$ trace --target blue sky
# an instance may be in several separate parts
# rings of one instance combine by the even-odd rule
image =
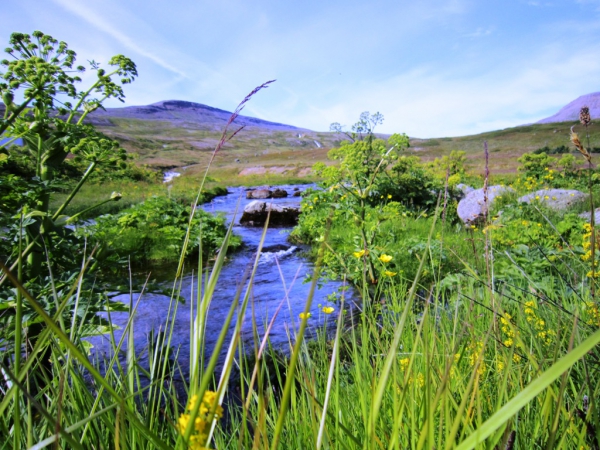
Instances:
[[[254,97],[243,114],[326,132],[331,121],[351,125],[362,111],[381,112],[386,120],[379,130],[386,133],[403,132],[416,137],[459,136],[529,123],[547,117],[578,96],[600,90],[600,0],[463,0],[375,1],[175,0],[5,0],[2,6],[4,29],[2,40],[6,46],[10,32],[40,30],[68,43],[82,62],[89,60],[104,62],[117,53],[132,58],[138,66],[139,78],[126,88],[127,105],[150,104],[161,100],[178,99],[202,103],[231,111],[256,86],[270,79],[278,81]]]

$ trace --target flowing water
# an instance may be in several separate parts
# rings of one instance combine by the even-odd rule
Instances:
[[[268,228],[251,291],[251,302],[243,322],[242,339],[247,349],[254,347],[253,316],[257,325],[259,340],[264,336],[266,325],[276,315],[269,337],[272,346],[286,352],[300,323],[299,314],[304,311],[311,284],[304,282],[305,278],[313,273],[313,266],[303,254],[302,249],[287,242],[291,228]],[[228,222],[234,221],[233,232],[242,238],[244,245],[243,249],[230,255],[221,272],[209,311],[205,342],[206,353],[210,355],[237,291],[255,261],[256,253],[263,231],[263,227],[244,227],[239,225],[239,219],[245,205],[253,200],[246,199],[246,188],[230,188],[228,195],[214,198],[211,202],[201,206],[208,212],[225,214]],[[137,354],[143,364],[147,364],[148,335],[152,331],[165,330],[165,321],[171,300],[166,296],[147,292],[144,296],[123,294],[114,298],[127,304],[131,300],[136,304],[134,340]],[[186,304],[179,304],[173,322],[173,336],[171,344],[178,353],[178,360],[185,376],[188,369],[191,314],[190,304],[195,304],[198,278],[195,274],[190,273],[183,278],[180,292]],[[314,336],[315,331],[331,322],[329,329],[334,329],[333,323],[339,312],[339,303],[330,301],[332,295],[339,295],[342,283],[331,281],[322,284],[313,297],[307,337]],[[299,205],[300,197],[291,196],[296,191],[302,191],[312,186],[275,186],[290,193],[287,198],[264,200],[270,202],[288,205]],[[107,337],[92,339],[97,355],[110,356],[110,343]],[[111,314],[111,320],[123,327],[129,318],[127,313]],[[355,293],[350,289],[345,292],[346,304],[353,304]],[[329,315],[322,312],[323,306],[332,306],[336,309]],[[242,291],[242,299],[247,285],[246,281]],[[120,332],[116,332],[116,339],[120,338]],[[229,335],[235,324],[234,319]]]

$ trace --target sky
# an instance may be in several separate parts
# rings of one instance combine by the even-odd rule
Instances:
[[[467,135],[535,122],[553,114],[580,95],[600,91],[600,0],[391,0],[387,1],[321,0],[119,0],[2,0],[3,31],[0,35],[0,48],[6,48],[11,31],[31,33],[37,29],[65,43],[78,54],[78,63],[106,62],[115,54],[124,54],[136,62],[139,75],[133,84],[125,86],[126,104],[115,101],[105,104],[112,107],[149,104],[172,99],[191,101],[231,111],[253,88],[269,80],[278,80],[252,98],[242,114],[325,132],[334,121],[350,127],[363,111],[380,112],[386,120],[376,130],[382,133],[401,133],[424,138]]]

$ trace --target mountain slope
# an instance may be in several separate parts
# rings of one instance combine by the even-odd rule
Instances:
[[[550,123],[572,121],[576,121],[578,120],[581,107],[585,106],[589,107],[592,119],[600,118],[600,92],[596,92],[584,95],[583,95],[563,107],[554,115],[536,122],[539,123]]]
[[[170,121],[184,127],[188,126],[198,130],[213,131],[222,131],[233,113],[202,104],[178,100],[167,100],[144,106],[132,106],[120,108],[108,108],[104,110],[98,110],[89,115],[90,122],[96,125],[110,125],[110,118]],[[257,128],[275,131],[303,131],[303,129],[292,126],[241,115],[236,118],[234,123],[237,127],[242,126],[249,128]]]

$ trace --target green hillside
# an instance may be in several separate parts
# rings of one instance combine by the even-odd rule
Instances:
[[[216,179],[230,180],[242,176],[242,178],[271,176],[276,178],[281,176],[304,178],[309,176],[312,165],[318,161],[328,162],[327,151],[337,145],[346,136],[328,132],[298,131],[278,131],[250,128],[244,129],[228,142],[217,156],[211,170]],[[221,136],[220,132],[195,129],[194,124],[178,124],[168,121],[116,118],[110,118],[110,126],[99,125],[102,132],[120,141],[127,150],[139,154],[139,162],[161,170],[179,168],[186,175],[192,176],[203,172],[214,148]],[[473,135],[459,137],[426,139],[412,138],[410,152],[419,156],[425,161],[448,154],[453,150],[464,150],[467,154],[470,169],[478,173],[484,167],[483,148],[487,140],[490,156],[490,169],[496,173],[510,173],[516,170],[518,156],[545,146],[553,148],[569,144],[569,128],[577,122],[564,122],[548,124],[533,124]],[[591,127],[591,141],[597,143],[600,131]]]

